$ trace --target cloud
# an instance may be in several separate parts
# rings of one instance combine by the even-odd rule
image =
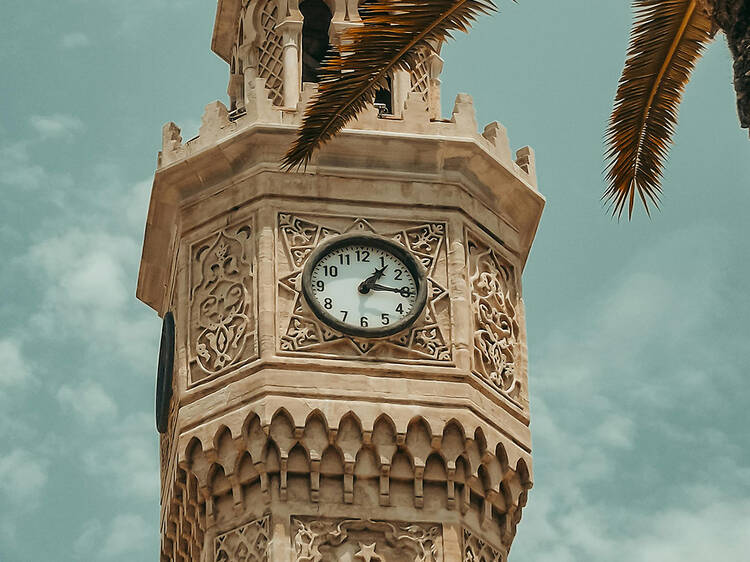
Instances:
[[[32,316],[31,325],[47,336],[58,334],[63,326],[67,335],[86,333],[92,350],[98,353],[105,349],[128,359],[139,372],[150,372],[151,358],[143,352],[154,347],[156,325],[151,318],[140,313],[135,314],[131,307],[135,292],[135,275],[140,254],[140,246],[133,237],[125,234],[116,234],[104,228],[92,228],[86,229],[74,228],[43,240],[32,246],[24,258],[26,265],[39,278],[40,272],[45,281],[43,302],[38,312]]]
[[[77,133],[85,129],[83,124],[78,118],[68,115],[58,114],[47,116],[35,115],[30,117],[30,122],[34,130],[40,135],[42,139],[70,139]]]
[[[110,487],[115,495],[123,498],[144,500],[150,500],[159,495],[159,478],[158,447],[155,435],[153,416],[143,413],[128,416],[122,423],[110,427],[106,437],[92,444],[83,454],[84,466],[88,474],[95,476],[104,476],[115,485]]]
[[[145,546],[153,544],[156,539],[156,530],[153,526],[148,524],[144,518],[136,514],[121,514],[114,517],[106,527],[99,519],[93,519],[86,522],[79,537],[74,542],[73,549],[79,560],[88,561],[94,559],[141,559],[136,554],[142,554]]]
[[[115,517],[112,522],[102,548],[102,556],[109,558],[114,558],[125,554],[142,551],[144,544],[150,544],[154,535],[154,531],[146,522],[144,518],[138,515],[128,514]]]
[[[717,288],[727,285],[722,278],[729,258],[727,232],[715,225],[698,225],[652,242],[649,249],[636,256],[599,294],[587,294],[583,307],[576,316],[561,318],[545,342],[531,343],[532,433],[534,439],[535,481],[510,560],[592,561],[695,562],[707,559],[740,560],[750,546],[745,535],[750,523],[750,493],[746,452],[730,438],[732,424],[721,419],[728,385],[738,379],[742,363],[726,359],[747,356],[732,337],[723,337],[726,301]],[[710,489],[696,500],[685,491]],[[704,346],[707,333],[714,345]]]
[[[29,502],[35,503],[48,479],[46,465],[42,459],[23,449],[15,449],[9,454],[4,454],[0,459],[0,491],[15,503],[28,507]]]
[[[107,392],[98,384],[92,381],[87,381],[75,387],[68,385],[61,386],[57,394],[57,399],[64,408],[75,413],[87,424],[92,424],[102,419],[116,417],[118,409],[117,405]]]
[[[31,371],[28,362],[22,353],[19,342],[7,339],[0,339],[0,387],[5,386],[13,386],[21,384],[31,379]]]
[[[83,33],[79,32],[72,32],[64,35],[61,40],[61,46],[66,49],[71,49],[84,47],[89,46],[91,42],[88,36]]]

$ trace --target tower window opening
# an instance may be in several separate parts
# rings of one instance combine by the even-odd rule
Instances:
[[[393,115],[392,81],[390,75],[386,79],[386,84],[377,90],[375,95],[374,102],[375,107],[378,108],[379,116],[388,115]]]
[[[331,11],[322,0],[304,0],[298,5],[304,19],[302,33],[302,82],[319,82],[318,70],[329,49],[329,29],[332,17]]]

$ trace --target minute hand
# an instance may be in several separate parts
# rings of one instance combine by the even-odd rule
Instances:
[[[391,292],[400,293],[404,292],[405,288],[397,288],[384,286],[376,283],[377,284],[370,285],[369,289],[376,291],[386,291]]]

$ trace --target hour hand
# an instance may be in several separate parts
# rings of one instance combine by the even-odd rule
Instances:
[[[379,269],[376,268],[375,272],[369,277],[359,285],[358,290],[361,294],[365,294],[369,292],[376,283],[377,280],[381,278],[384,274],[387,267],[387,265]]]

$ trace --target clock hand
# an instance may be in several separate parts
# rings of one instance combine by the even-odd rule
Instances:
[[[358,291],[362,294],[367,294],[371,289],[374,284],[384,275],[387,265],[379,269],[376,268],[375,272],[358,286]]]
[[[369,286],[369,290],[380,291],[385,291],[398,293],[402,293],[409,289],[408,287],[400,288],[389,287],[385,286],[375,283],[374,283]]]

